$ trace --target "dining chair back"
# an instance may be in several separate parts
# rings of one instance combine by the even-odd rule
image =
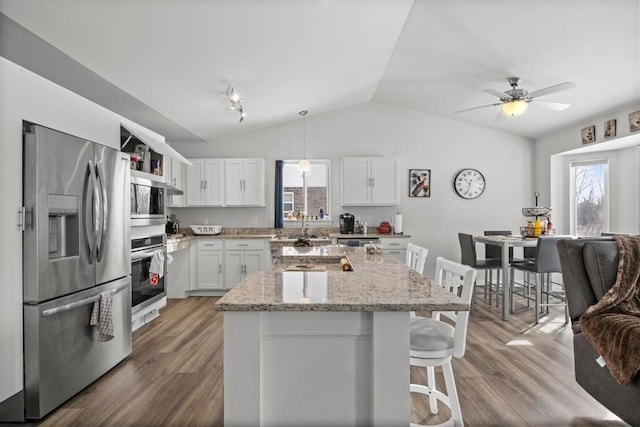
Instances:
[[[449,408],[451,416],[450,420],[441,425],[463,426],[463,420],[451,362],[452,357],[460,358],[464,356],[466,348],[466,340],[469,316],[469,311],[460,311],[456,312],[433,312],[432,318],[416,317],[410,319],[410,366],[423,367],[427,369],[427,385],[417,384],[410,384],[410,392],[428,395],[430,411],[433,415],[438,413],[438,400]],[[477,271],[468,266],[438,257],[436,263],[436,274],[433,286],[440,286],[459,297],[467,303],[471,303],[472,293]],[[435,377],[435,369],[438,365],[442,367],[446,390],[446,394],[437,388]],[[440,320],[440,316],[449,318],[447,322]],[[411,423],[412,427],[420,425]]]
[[[405,261],[407,266],[413,270],[421,274],[424,274],[424,270],[426,259],[428,255],[428,249],[419,246],[408,242],[406,253],[406,257]]]
[[[491,305],[491,297],[499,292],[499,273],[496,274],[497,281],[494,287],[491,271],[494,270],[500,271],[502,267],[502,263],[501,258],[478,260],[476,251],[474,237],[470,234],[462,233],[458,233],[461,252],[461,264],[467,265],[473,268],[484,271],[484,296],[490,298],[489,302]]]

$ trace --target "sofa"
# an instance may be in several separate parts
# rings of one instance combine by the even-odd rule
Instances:
[[[557,243],[571,324],[574,335],[573,341],[574,351],[575,376],[579,385],[613,413],[632,426],[640,425],[640,374],[635,375],[631,383],[622,387],[611,374],[609,370],[598,363],[599,354],[582,332],[580,324],[580,318],[590,306],[598,302],[616,281],[618,265],[618,248],[615,240],[608,238],[596,238],[594,239],[582,239],[562,240]]]

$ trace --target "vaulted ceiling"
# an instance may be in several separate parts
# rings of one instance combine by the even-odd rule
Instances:
[[[298,111],[308,109],[312,115],[370,101],[386,103],[535,139],[566,126],[584,123],[595,117],[640,103],[640,0],[537,0],[288,0],[154,1],[0,0],[0,55],[166,136],[170,142],[211,140],[231,133],[252,131],[298,119]],[[565,81],[575,82],[576,87],[541,99],[572,104],[565,112],[532,107],[522,116],[496,121],[498,106],[455,114],[459,110],[500,101],[482,89],[509,90],[509,76],[521,77],[521,87],[533,91]],[[247,119],[239,124],[237,114],[229,109],[227,91],[232,84],[242,96]]]

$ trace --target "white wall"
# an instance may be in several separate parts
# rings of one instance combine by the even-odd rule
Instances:
[[[574,159],[610,158],[610,230],[635,234],[640,233],[640,183],[638,169],[640,165],[640,155],[636,146],[640,145],[640,132],[631,133],[629,129],[628,114],[640,110],[640,105],[623,107],[618,111],[600,116],[582,124],[569,127],[536,141],[535,146],[535,187],[541,194],[539,205],[553,207],[553,221],[558,233],[566,234],[570,233],[569,214],[569,199],[568,162]],[[588,126],[596,124],[596,142],[587,146],[582,145],[580,135],[581,128]],[[604,120],[617,119],[617,136],[605,141],[603,137]],[[585,149],[597,149],[601,151],[580,155],[573,150]],[[626,142],[624,148],[616,149],[611,148],[622,142]]]
[[[2,274],[0,304],[0,403],[23,389],[22,352],[22,234],[17,225],[19,208],[22,204],[22,121],[27,120],[118,149],[120,138],[120,123],[132,123],[115,114],[0,57],[0,137],[0,197],[2,201],[0,208],[0,223],[4,225],[1,245],[0,268]]]
[[[331,159],[331,215],[336,219],[341,212],[349,211],[375,227],[383,220],[389,220],[398,211],[403,214],[404,232],[411,235],[414,242],[430,249],[426,273],[432,275],[437,255],[460,260],[457,232],[480,233],[488,229],[510,229],[515,233],[524,222],[521,207],[532,205],[533,158],[533,143],[526,139],[384,104],[367,103],[353,107],[315,116],[311,112],[307,119],[307,158]],[[260,157],[265,159],[267,200],[267,208],[180,208],[172,210],[183,225],[199,223],[206,216],[209,222],[226,226],[254,225],[273,227],[274,165],[276,159],[296,159],[302,157],[302,127],[295,122],[247,135],[224,138],[204,144],[198,143],[174,144],[175,148],[188,158]],[[346,156],[384,156],[398,159],[400,174],[400,206],[343,208],[340,204],[340,159]],[[488,184],[485,193],[477,200],[463,200],[453,192],[453,180],[457,171],[466,167],[478,168],[485,176]],[[432,169],[431,198],[408,198],[408,177],[410,168]]]

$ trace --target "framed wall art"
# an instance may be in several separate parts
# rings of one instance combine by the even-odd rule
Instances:
[[[430,197],[430,178],[431,174],[429,169],[409,169],[409,197]]]
[[[637,112],[630,113],[629,116],[629,126],[630,132],[640,131],[640,111],[635,111]]]
[[[615,137],[616,135],[616,119],[612,119],[604,122],[604,137],[607,138]]]
[[[596,140],[595,135],[595,126],[588,126],[590,127],[586,127],[581,130],[581,138],[582,144],[586,144],[594,142]]]

